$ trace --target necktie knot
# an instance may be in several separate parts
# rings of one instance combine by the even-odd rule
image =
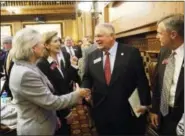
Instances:
[[[177,54],[174,50],[174,52],[172,52],[172,56],[175,56]]]
[[[105,53],[106,56],[109,56],[110,54],[107,50]]]

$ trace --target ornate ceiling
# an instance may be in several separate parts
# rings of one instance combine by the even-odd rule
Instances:
[[[74,1],[43,1],[39,0],[41,1],[1,1],[1,16],[5,18],[10,16],[10,14],[12,18],[14,15],[15,19],[17,17],[23,16],[22,17],[38,15],[46,16],[60,16],[61,19],[74,19],[76,15],[76,4],[78,4]]]

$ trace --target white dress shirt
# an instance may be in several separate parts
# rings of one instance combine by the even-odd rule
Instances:
[[[74,51],[74,49],[71,46],[69,47],[68,46],[65,46],[66,49],[67,51],[70,55],[75,56],[75,52]],[[71,53],[70,53],[70,50],[71,50]],[[72,53],[72,54],[71,54]]]
[[[175,52],[177,54],[173,57],[175,57],[175,68],[174,72],[173,81],[171,86],[170,93],[169,105],[172,107],[174,106],[175,101],[175,97],[177,85],[181,69],[184,57],[184,44],[183,44],[175,50],[171,52]]]
[[[184,113],[181,118],[181,119],[177,125],[176,132],[178,136],[184,136]]]
[[[108,51],[110,54],[109,56],[110,60],[111,70],[111,74],[112,74],[114,66],[116,56],[118,44],[119,43],[115,42],[111,49]],[[104,51],[103,53],[103,69],[105,65],[106,56]]]
[[[62,52],[62,50],[58,55],[57,53],[57,58],[59,61],[59,65],[61,68],[61,59],[63,62],[65,68],[66,63]]]
[[[50,65],[52,62],[56,62],[58,64],[59,62],[59,66],[57,68],[61,74],[64,79],[64,75],[61,69],[59,68],[61,68],[61,64],[60,60],[62,59],[60,54],[58,54],[57,57],[58,62],[55,60],[50,56],[47,58],[47,60],[49,63]]]

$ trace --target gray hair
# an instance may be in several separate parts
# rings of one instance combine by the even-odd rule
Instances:
[[[98,34],[102,34],[115,35],[115,30],[112,24],[108,23],[101,23],[103,24],[98,24],[95,29],[95,34],[98,33]]]
[[[163,22],[167,30],[171,30],[169,31],[175,30],[179,35],[180,36],[183,38],[184,36],[184,15],[182,14],[173,14],[168,16],[167,16],[159,20],[157,24],[161,24],[159,23]]]
[[[12,36],[6,36],[6,37],[2,39],[2,44],[12,44]]]
[[[33,47],[38,44],[41,40],[41,36],[40,33],[35,30],[28,28],[25,28],[21,29],[21,30],[17,32],[13,39],[12,48],[10,51],[11,57],[16,60],[24,60],[28,61],[30,57],[34,55],[32,48]]]
[[[65,41],[69,39],[72,41],[73,41],[72,37],[68,36],[66,36],[65,39]]]

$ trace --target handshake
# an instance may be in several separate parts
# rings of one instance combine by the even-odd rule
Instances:
[[[78,84],[76,82],[76,90],[75,91],[79,92],[79,94],[83,99],[84,97],[86,101],[89,101],[91,97],[91,90],[87,88],[80,88]]]

